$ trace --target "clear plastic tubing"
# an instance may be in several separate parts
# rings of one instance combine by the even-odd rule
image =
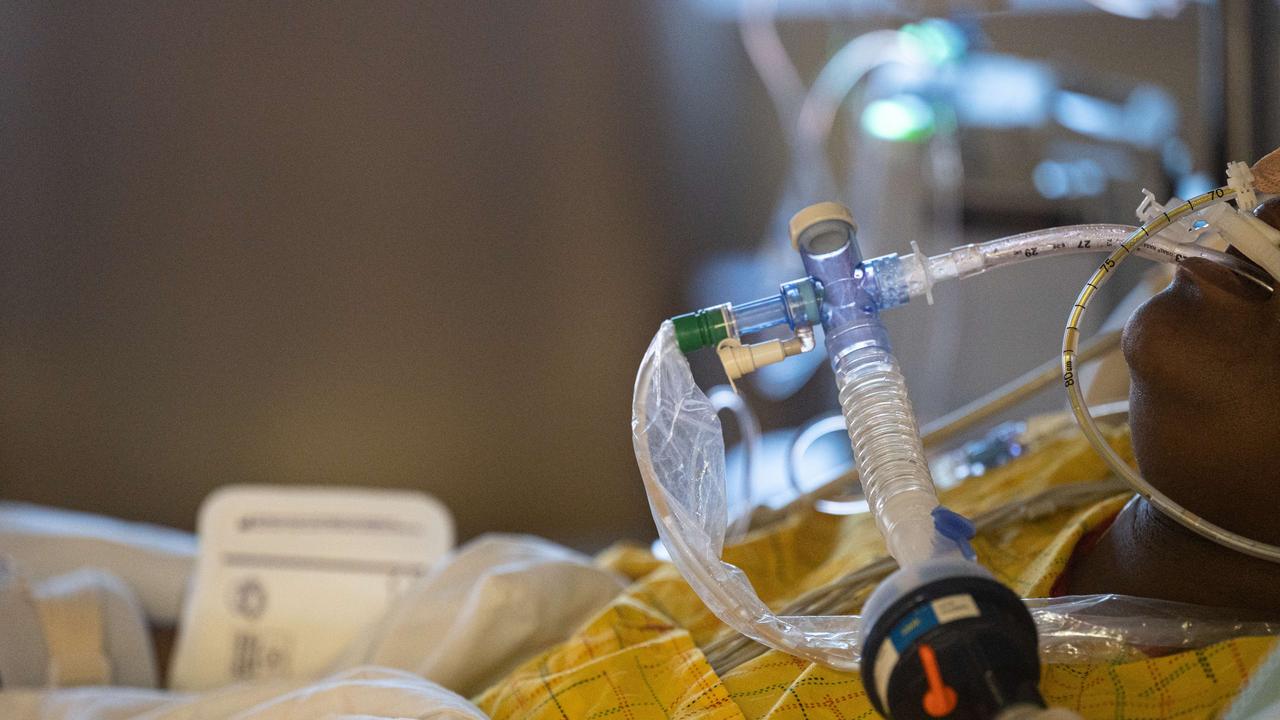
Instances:
[[[902,258],[904,279],[909,297],[914,298],[925,294],[932,285],[941,280],[968,278],[994,268],[1049,256],[1116,251],[1138,228],[1115,224],[1085,224],[1034,231],[982,243],[962,246],[928,258],[922,265],[913,255]],[[1256,275],[1247,264],[1227,254],[1191,243],[1176,243],[1157,236],[1137,247],[1134,253],[1151,260],[1176,263],[1190,257],[1200,258],[1224,265],[1248,275]]]
[[[1115,251],[1138,228],[1116,224],[1088,224],[1038,230],[982,243],[961,246],[919,262],[915,254],[891,254],[863,261],[864,284],[880,310],[892,308],[927,295],[932,286],[944,280],[968,278],[999,267],[1054,256]],[[813,286],[809,278],[804,278],[782,285],[782,293],[729,308],[738,334],[748,334],[786,323],[794,326],[797,316],[802,318],[800,293],[813,293],[821,297],[822,288]],[[1243,275],[1265,281],[1253,266],[1231,255],[1192,243],[1182,244],[1155,236],[1135,248],[1134,254],[1154,261],[1176,263],[1194,257],[1217,263]]]
[[[938,503],[903,377],[890,350],[886,329],[879,318],[875,276],[861,261],[852,223],[828,219],[812,223],[795,237],[807,273],[823,288],[821,316],[829,359],[834,369],[839,398],[867,502],[891,555],[905,568],[937,555],[932,514]]]
[[[737,332],[744,335],[786,323],[790,320],[782,296],[779,294],[749,302],[741,305],[731,305],[731,310]]]
[[[779,293],[739,305],[727,304],[702,311],[718,310],[724,313],[727,322],[736,336],[746,335],[785,324],[793,329],[812,326],[818,322],[818,311],[822,298],[821,287],[807,276],[780,285]],[[892,259],[897,262],[896,256]]]

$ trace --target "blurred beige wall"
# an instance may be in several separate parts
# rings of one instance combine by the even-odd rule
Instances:
[[[678,281],[664,246],[681,242],[658,226],[664,194],[648,21],[627,1],[572,3],[75,3],[0,5],[0,157],[3,161],[0,266],[0,496],[191,527],[200,500],[221,483],[355,484],[421,488],[450,505],[464,537],[488,530],[531,531],[585,547],[653,533],[630,446],[629,408],[634,371],[658,319],[679,308]]]

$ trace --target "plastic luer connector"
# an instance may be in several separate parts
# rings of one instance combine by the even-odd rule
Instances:
[[[811,327],[818,323],[822,298],[821,288],[810,278],[806,277],[781,284],[778,294],[756,300],[737,306],[727,303],[671,318],[681,352],[687,353],[706,347],[714,347],[727,338],[736,338],[786,324],[793,330]]]

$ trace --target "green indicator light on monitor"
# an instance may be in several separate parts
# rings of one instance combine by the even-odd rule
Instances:
[[[890,98],[873,101],[866,106],[861,117],[862,128],[869,134],[880,139],[897,142],[921,142],[931,137],[935,130],[935,117],[932,108],[922,99],[915,95],[903,94]]]
[[[939,65],[959,59],[967,50],[967,41],[959,27],[945,20],[933,18],[902,26],[901,32],[916,42],[921,52],[932,62]]]

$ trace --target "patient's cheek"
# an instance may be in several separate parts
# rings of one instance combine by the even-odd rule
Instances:
[[[1133,313],[1126,325],[1123,338],[1123,348],[1131,379],[1130,399],[1130,425],[1133,448],[1143,474],[1160,482],[1165,493],[1180,490],[1184,470],[1203,459],[1190,452],[1191,448],[1183,442],[1176,428],[1203,425],[1207,397],[1200,396],[1219,381],[1205,374],[1207,369],[1198,358],[1203,354],[1195,341],[1203,339],[1178,324],[1185,319],[1186,289],[1170,288],[1155,296]]]
[[[1187,350],[1185,341],[1180,342],[1176,332],[1176,316],[1175,299],[1169,295],[1170,290],[1166,290],[1150,299],[1136,310],[1129,319],[1124,329],[1122,347],[1133,383],[1154,391],[1164,388],[1175,389],[1185,377],[1184,367],[1178,354]]]

